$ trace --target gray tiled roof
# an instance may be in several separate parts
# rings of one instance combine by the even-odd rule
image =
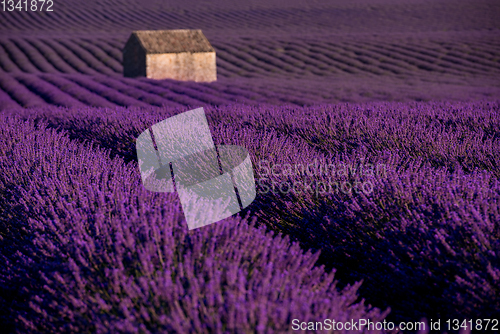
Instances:
[[[176,53],[185,52],[190,52],[194,53],[199,52],[213,52],[215,51],[201,30],[142,30],[132,32],[138,39],[148,54]]]

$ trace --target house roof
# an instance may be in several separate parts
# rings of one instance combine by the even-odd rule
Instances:
[[[185,29],[181,30],[147,30],[133,31],[132,35],[135,35],[145,50],[149,54],[177,53],[186,52],[190,52],[194,53],[199,52],[213,52],[215,51],[201,30],[190,30]]]

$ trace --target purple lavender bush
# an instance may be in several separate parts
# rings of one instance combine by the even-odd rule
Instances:
[[[338,291],[333,273],[315,266],[319,253],[303,252],[297,243],[290,244],[288,237],[276,236],[246,219],[235,217],[202,229],[188,231],[182,216],[177,195],[148,192],[142,187],[136,163],[125,164],[122,158],[110,159],[108,152],[91,143],[83,144],[69,139],[67,133],[48,128],[42,121],[23,121],[16,117],[2,117],[0,132],[2,137],[0,165],[5,172],[0,179],[1,204],[0,225],[1,262],[5,264],[0,276],[0,290],[2,321],[12,331],[62,333],[127,332],[225,333],[244,332],[275,333],[291,332],[291,319],[299,318],[303,321],[321,321],[327,318],[347,321],[361,318],[382,321],[388,313],[365,305],[356,294],[360,282]]]
[[[41,72],[55,74],[59,71],[47,60],[42,52],[35,47],[28,41],[24,39],[11,39],[10,43],[6,41],[4,44],[13,44],[11,48],[11,54],[16,61],[19,59],[25,59],[26,62],[32,62],[36,69],[34,72]]]
[[[44,61],[48,63],[54,67],[57,71],[61,73],[74,74],[78,73],[74,66],[66,62],[64,58],[53,48],[43,39],[34,38],[36,39],[30,39],[26,41],[35,48],[43,57]]]
[[[66,93],[61,92],[58,88],[36,76],[19,74],[16,78],[21,83],[26,87],[45,100],[51,104],[67,107],[84,107],[85,105],[70,95]]]
[[[498,314],[500,304],[498,287],[500,268],[499,256],[500,188],[499,177],[500,130],[498,102],[472,103],[419,103],[411,104],[385,103],[345,106],[263,108],[256,118],[253,113],[233,112],[234,117],[243,117],[238,129],[221,126],[215,130],[221,143],[243,145],[253,154],[258,179],[266,180],[260,190],[264,193],[251,208],[270,228],[290,235],[308,249],[322,249],[320,263],[339,269],[336,276],[345,282],[363,279],[362,295],[376,305],[392,307],[390,319],[418,319],[422,316],[448,318],[478,318]],[[285,175],[282,168],[273,176],[268,166],[315,163],[321,165],[347,166],[348,174],[331,172],[311,175]],[[304,184],[320,185],[319,194],[299,187],[300,195],[279,185]],[[360,173],[360,168],[370,164],[384,167],[372,175]],[[331,180],[352,185],[346,189],[333,187],[331,191],[325,187]],[[368,191],[355,191],[352,186],[356,183],[371,185]],[[266,161],[263,168],[258,168],[259,162]],[[278,185],[277,189],[270,188],[273,183]]]
[[[74,82],[65,78],[61,76],[55,75],[42,75],[41,78],[51,84],[57,87],[63,91],[87,105],[91,106],[108,107],[116,107],[116,104],[109,101],[97,94],[91,92],[80,86]]]
[[[17,80],[13,77],[9,75],[0,75],[0,88],[5,92],[8,97],[3,99],[4,101],[0,107],[2,109],[10,109],[7,101],[12,100],[16,102],[23,107],[28,107],[47,106],[46,102],[40,97],[33,93],[29,90]]]
[[[307,250],[321,250],[318,264],[337,269],[336,276],[343,285],[363,280],[362,296],[381,309],[392,308],[389,318],[396,321],[429,318],[464,318],[492,316],[498,312],[499,242],[499,174],[499,102],[449,103],[379,103],[348,105],[327,105],[303,108],[292,106],[249,106],[239,105],[205,108],[216,143],[240,145],[247,148],[251,154],[258,183],[258,197],[246,212],[259,218],[257,224],[287,235]],[[135,161],[134,140],[143,129],[184,109],[175,110],[162,108],[101,110],[97,109],[49,109],[25,110],[24,117],[47,122],[50,127],[66,131],[71,138],[93,142],[129,162]],[[282,167],[275,176],[265,167],[316,163],[320,165],[348,166],[347,173],[317,173],[313,175],[284,175]],[[340,183],[330,191],[320,188],[318,193],[301,188],[302,194],[278,189],[281,184],[327,184],[332,180]],[[370,164],[384,167],[372,175],[360,172],[360,168]],[[367,192],[352,190],[354,183],[370,184]],[[349,181],[351,189],[343,187]]]
[[[500,8],[494,1],[396,1],[251,1],[143,1],[139,7],[128,1],[95,2],[69,0],[56,2],[53,11],[0,10],[0,167],[0,323],[11,332],[288,332],[292,318],[361,317],[399,321],[496,318],[500,312],[500,161],[500,44],[498,40]],[[136,163],[135,139],[145,129],[169,116],[203,106],[216,143],[241,145],[250,151],[258,187],[257,199],[239,215],[197,231],[187,232],[176,195],[146,193],[141,187]],[[217,82],[207,83],[122,77],[122,49],[132,30],[201,28],[217,53]],[[289,173],[286,167],[312,165],[314,173]]]

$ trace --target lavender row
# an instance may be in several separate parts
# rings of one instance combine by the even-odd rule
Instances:
[[[136,79],[126,79],[124,82],[143,91],[146,91],[152,94],[156,94],[167,100],[172,105],[182,107],[186,105],[199,105],[203,102],[190,96],[192,96],[193,89],[187,92],[180,87],[185,87],[192,88],[188,83],[184,83],[174,82],[170,85],[162,85],[157,83],[156,80],[146,79],[134,80]],[[218,99],[218,101],[227,104],[228,100],[222,100]],[[197,90],[200,91],[202,86],[197,84]],[[210,96],[214,99],[217,97]]]
[[[77,58],[80,59],[87,64],[87,66],[93,69],[97,72],[101,74],[108,75],[115,75],[117,71],[114,71],[104,64],[90,52],[85,48],[70,40],[59,40],[59,43],[67,49],[74,53]]]
[[[243,115],[243,128],[225,127],[230,121],[213,113],[221,122],[214,130],[217,143],[241,145],[248,148],[256,165],[257,179],[263,181],[260,190],[262,195],[249,210],[256,213],[269,227],[288,234],[310,249],[322,249],[321,262],[329,267],[346,268],[337,275],[345,282],[364,278],[363,295],[380,307],[390,306],[393,310],[392,316],[398,319],[418,319],[423,316],[472,317],[493,316],[499,312],[500,246],[500,184],[498,174],[499,131],[498,120],[498,104],[460,104],[438,105],[429,103],[412,106],[399,104],[354,106],[350,108],[269,108],[263,112],[265,117],[256,117],[243,108],[240,113],[231,110],[231,118]],[[323,170],[304,175],[288,175],[284,168],[287,164],[293,167],[318,164]],[[381,166],[370,173],[362,172],[362,167]],[[441,156],[446,156],[447,164],[442,164]],[[326,165],[333,165],[337,170],[333,172]],[[399,147],[389,146],[395,142]]]
[[[15,64],[21,71],[29,73],[37,73],[38,69],[35,67],[27,56],[17,48],[17,46],[9,40],[2,40],[0,43],[3,48],[8,56]]]
[[[58,73],[58,70],[54,68],[41,52],[37,49],[25,39],[13,39],[12,42],[22,52],[16,52],[13,58],[17,59],[25,57],[21,53],[25,54],[29,60],[36,67],[38,71],[46,73]]]
[[[91,52],[94,57],[98,59],[104,64],[115,72],[120,74],[124,71],[121,63],[115,59],[114,54],[109,54],[104,50],[97,46],[93,43],[89,43],[83,40],[77,40],[73,42],[80,45],[90,52]]]
[[[116,60],[117,63],[121,65],[122,63],[122,56],[123,56],[121,51],[122,45],[121,47],[122,40],[118,41],[118,45],[113,45],[113,40],[97,39],[86,39],[85,42],[91,43],[95,45],[111,56],[112,58]]]
[[[1,305],[5,323],[17,331],[28,332],[148,332],[209,333],[254,332],[258,333],[291,332],[291,320],[299,316],[303,322],[327,319],[369,319],[382,322],[387,313],[357,302],[358,283],[338,291],[333,272],[327,273],[320,267],[313,267],[319,254],[303,253],[297,244],[290,244],[287,237],[274,236],[245,219],[235,218],[194,231],[188,231],[176,196],[147,192],[141,185],[136,164],[124,164],[120,158],[110,159],[105,151],[91,145],[83,145],[70,140],[66,134],[47,129],[43,122],[21,121],[15,118],[3,117],[0,129],[2,140],[0,166],[7,172],[1,175],[0,190],[4,195],[1,201],[2,249],[11,250],[0,254],[5,267],[0,276]],[[382,332],[361,330],[361,334]]]
[[[0,67],[3,73],[4,72],[19,72],[19,69],[15,63],[9,58],[9,54],[8,53],[3,46],[0,45]]]
[[[22,107],[12,99],[9,95],[1,90],[0,91],[0,110],[5,109],[18,109]]]
[[[226,94],[222,94],[216,90],[205,94],[203,87],[205,86],[202,84],[200,85],[195,83],[189,82],[179,86],[178,82],[171,80],[163,80],[156,83],[152,80],[147,80],[150,84],[155,85],[169,89],[171,91],[181,95],[184,95],[197,101],[199,101],[198,104],[225,105],[233,103],[234,102],[226,98]]]
[[[263,194],[249,209],[266,222],[267,226],[290,235],[308,249],[322,250],[321,262],[328,267],[340,268],[338,276],[343,282],[364,279],[363,294],[372,303],[380,307],[391,306],[394,318],[412,320],[425,316],[465,318],[496,315],[499,310],[500,245],[498,241],[500,236],[500,182],[488,172],[465,173],[459,170],[452,172],[435,168],[418,160],[411,160],[412,168],[401,168],[409,159],[393,153],[386,156],[374,156],[358,150],[348,158],[327,159],[316,154],[285,162],[293,166],[308,161],[318,161],[319,165],[349,166],[347,173],[359,173],[360,164],[383,166],[380,170],[376,169],[375,177],[365,176],[304,176],[270,175],[267,163],[258,169],[259,192]],[[280,146],[278,141],[271,148],[291,154],[295,153],[291,144]],[[270,162],[271,166],[284,165],[282,157],[279,162]]]
[[[357,149],[362,149],[373,153],[386,151],[394,152],[412,159],[421,159],[436,168],[447,168],[450,172],[459,167],[469,173],[477,169],[489,171],[500,178],[500,170],[497,161],[500,151],[500,106],[498,101],[466,103],[462,102],[393,103],[345,104],[308,107],[262,105],[258,106],[237,105],[216,107],[205,107],[209,118],[216,124],[244,124],[258,132],[276,131],[277,136],[287,137],[307,143],[309,148],[329,155],[348,154]],[[74,131],[92,131],[96,126],[95,136],[113,141],[116,136],[133,136],[139,133],[131,133],[128,128],[132,123],[137,131],[148,122],[158,121],[172,113],[173,109],[152,108],[153,113],[131,109],[118,109],[110,113],[90,108],[65,112],[53,122],[77,122],[67,129]],[[115,126],[102,130],[99,124],[94,124],[97,118]],[[39,117],[54,118],[51,111],[39,113]],[[250,137],[247,144],[252,145]]]
[[[116,104],[109,101],[99,95],[92,92],[80,86],[74,82],[65,78],[66,77],[55,75],[42,75],[41,78],[47,82],[55,86],[64,92],[68,94],[82,102],[86,105],[92,106],[107,107],[116,107]]]
[[[42,80],[38,76],[18,74],[16,78],[19,82],[49,103],[55,105],[69,107],[83,107],[86,105],[64,92],[62,92],[56,87],[46,81]]]
[[[383,308],[389,306],[393,309],[392,318],[417,320],[423,316],[476,317],[497,312],[500,247],[499,167],[499,102],[469,103],[375,103],[360,105],[329,105],[306,108],[287,106],[251,106],[206,107],[207,115],[216,143],[241,145],[250,151],[259,185],[257,200],[248,209],[270,228],[287,234],[308,248],[322,251],[321,262],[330,268],[345,268],[336,273],[343,283],[364,279],[363,294],[374,304]],[[147,110],[119,109],[112,112],[89,108],[76,111],[51,109],[36,111],[37,118],[48,120],[52,126],[67,130],[73,138],[92,140],[129,161],[134,161],[134,140],[143,129],[184,109],[177,110],[158,108]],[[347,172],[332,174],[332,170],[311,175],[289,175],[283,170],[286,164],[295,167],[309,164],[347,166]],[[365,165],[382,166],[374,176],[360,171]],[[291,184],[296,185],[300,193],[289,190]],[[352,189],[356,182],[367,189]],[[384,289],[395,290],[394,294],[387,296]]]
[[[487,94],[495,96],[497,89],[493,86],[488,88],[482,87],[469,88],[465,87],[458,88],[454,85],[425,84],[417,79],[412,83],[417,86],[411,87],[407,84],[387,77],[383,82],[383,88],[378,88],[382,84],[376,79],[367,79],[362,83],[355,78],[342,77],[339,81],[333,82],[327,77],[296,80],[286,80],[279,78],[222,78],[218,81],[213,83],[179,82],[172,80],[155,81],[148,79],[136,79],[72,74],[63,76],[85,89],[115,104],[122,106],[140,106],[147,107],[151,105],[173,107],[180,105],[196,107],[207,104],[223,106],[236,103],[253,104],[293,104],[301,106],[340,101],[349,101],[388,100],[394,99],[404,101],[419,99],[424,100],[439,97],[449,96],[459,100],[465,100]],[[62,86],[58,91],[53,92],[63,97],[74,93],[65,91],[66,86]],[[88,105],[106,107],[107,103],[101,104],[96,97],[96,101],[84,102]],[[23,77],[33,76],[32,82],[45,75],[22,73]],[[101,85],[97,81],[106,80],[109,85]],[[2,89],[11,95],[12,87]],[[47,106],[56,104],[49,101],[43,103]],[[5,77],[18,74],[4,73]],[[22,106],[29,106],[31,102],[27,101]]]
[[[47,62],[49,63],[60,72],[65,73],[74,74],[78,73],[76,69],[69,64],[62,56],[42,39],[31,39],[26,41],[31,44],[38,52],[40,52]]]
[[[457,165],[470,172],[477,168],[487,170],[499,178],[500,170],[496,161],[500,153],[500,106],[498,101],[488,102],[458,103],[448,102],[410,103],[380,103],[327,105],[307,108],[291,106],[261,108],[256,112],[241,112],[245,121],[257,129],[274,129],[293,138],[304,140],[312,147],[323,152],[341,152],[348,153],[357,148],[366,148],[369,152],[388,151],[397,152],[401,155],[413,158],[421,157],[435,167],[444,167],[452,171]],[[235,118],[228,111],[223,117]]]
[[[9,75],[0,75],[0,88],[4,94],[2,95],[8,95],[11,100],[13,100],[23,107],[47,106],[47,102],[29,90],[17,80],[13,77]],[[11,104],[8,99],[4,99],[1,105],[0,104],[0,109],[8,109]]]
[[[97,82],[90,77],[81,75],[83,76],[72,76],[67,78],[88,90],[96,94],[105,98],[113,103],[123,106],[139,106],[148,107],[148,104],[137,100],[108,87]]]
[[[22,107],[29,107],[38,101],[44,101],[39,105],[50,106],[57,105],[71,107],[81,107],[82,103],[91,106],[107,107],[111,104],[123,106],[140,106],[144,107],[157,106],[175,107],[184,106],[198,107],[205,104],[220,105],[229,105],[235,103],[244,103],[248,104],[294,102],[300,104],[308,104],[315,103],[309,98],[303,98],[304,93],[297,96],[286,97],[286,91],[279,92],[279,87],[268,86],[257,89],[257,92],[253,92],[251,87],[244,90],[231,83],[219,83],[213,86],[208,86],[197,83],[182,83],[166,80],[155,82],[146,79],[140,80],[99,76],[75,75],[67,75],[60,77],[47,74],[35,75],[20,73],[18,74],[7,74],[3,76],[2,80],[13,83],[1,87],[2,90],[21,102]],[[8,105],[1,104],[1,109],[9,109]],[[278,92],[268,91],[268,87],[273,87]],[[30,94],[32,100],[20,96]],[[69,96],[77,98],[72,100]],[[239,86],[243,86],[240,82]]]
[[[132,86],[127,85],[126,80],[115,80],[114,78],[106,77],[97,77],[96,81],[108,87],[112,90],[117,91],[129,97],[133,98],[137,100],[153,106],[162,106],[171,104],[170,100],[156,94],[148,92],[148,89],[142,89]]]
[[[78,55],[73,52],[58,40],[47,39],[43,41],[47,46],[54,50],[62,60],[79,73],[92,75],[99,74],[96,70],[89,66],[90,65],[78,57]]]

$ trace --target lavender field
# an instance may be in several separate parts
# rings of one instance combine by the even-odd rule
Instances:
[[[396,329],[338,329],[334,333],[396,333],[398,323],[427,321],[441,319],[441,332],[459,332],[445,327],[447,319],[472,320],[478,333],[477,319],[500,319],[500,34],[500,6],[494,1],[355,0],[212,2],[126,1],[55,2],[51,12],[0,11],[0,304],[2,333],[325,333],[329,330],[294,330],[293,322],[354,321],[367,318],[374,323],[393,322]],[[152,193],[142,187],[135,149],[136,136],[158,121],[197,107],[204,107],[216,145],[240,145],[250,152],[257,184],[257,199],[238,215],[199,229],[188,231],[177,193]],[[132,29],[201,29],[217,51],[217,82],[209,83],[122,77],[122,49]]]

